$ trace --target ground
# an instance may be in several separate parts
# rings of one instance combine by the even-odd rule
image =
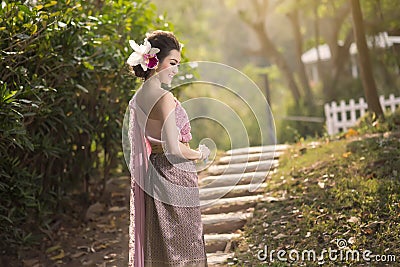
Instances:
[[[302,140],[292,145],[280,159],[278,171],[273,174],[266,189],[267,194],[286,200],[269,203],[265,202],[257,203],[253,218],[246,226],[230,265],[243,266],[317,266],[324,261],[324,266],[371,266],[365,259],[331,259],[329,255],[313,260],[297,260],[293,251],[301,252],[314,250],[318,257],[323,249],[329,249],[345,253],[357,251],[361,254],[370,251],[372,266],[400,266],[400,115],[388,119],[389,123],[382,124],[367,122],[368,127],[352,129],[335,137],[327,137],[306,141]],[[108,181],[106,198],[94,203],[87,209],[79,206],[78,202],[69,205],[85,212],[62,215],[54,225],[54,232],[49,232],[37,249],[27,248],[20,251],[20,261],[3,257],[0,262],[0,266],[27,267],[56,266],[127,266],[128,248],[129,202],[129,176],[119,176]],[[283,250],[287,253],[279,255],[287,261],[278,260],[277,250]],[[385,257],[385,262],[376,260],[378,256]]]
[[[73,216],[80,213],[72,213],[61,217],[59,223],[57,231],[44,238],[40,248],[31,249],[25,249],[20,252],[21,260],[10,260],[10,262],[3,262],[2,266],[24,267],[65,266],[75,267],[80,266],[93,266],[110,267],[114,266],[119,267],[128,265],[128,241],[129,219],[129,196],[130,180],[128,176],[120,176],[111,179],[107,185],[107,198],[102,203],[97,202],[90,206],[82,216]],[[78,202],[71,206],[76,206],[76,210],[82,210]]]
[[[290,262],[296,266],[317,266],[322,263],[326,266],[370,266],[368,261],[363,258],[362,253],[373,255],[370,259],[374,266],[400,266],[400,132],[391,132],[368,134],[361,134],[353,129],[346,133],[333,139],[328,138],[309,141],[303,141],[293,145],[281,159],[278,172],[273,175],[266,190],[270,193],[286,197],[285,201],[270,203],[258,203],[252,222],[246,225],[245,232],[235,253],[235,259],[230,262],[233,266],[289,266]],[[302,252],[314,250],[317,257],[323,255],[321,259],[308,260],[305,253],[305,260],[302,260]],[[321,253],[323,249],[338,253],[336,257]],[[351,253],[358,251],[361,260],[352,259]],[[277,259],[277,250],[283,250],[281,256],[282,260]],[[350,254],[341,258],[340,253]],[[379,261],[378,257],[384,258],[386,262]]]

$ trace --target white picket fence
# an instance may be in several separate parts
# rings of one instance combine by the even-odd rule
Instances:
[[[328,134],[332,135],[342,131],[345,131],[349,128],[354,126],[359,118],[365,114],[367,110],[368,106],[364,99],[365,98],[360,98],[357,104],[354,99],[351,99],[347,105],[344,100],[340,101],[339,106],[336,102],[326,103],[324,107],[325,109],[326,125]],[[386,111],[389,109],[393,112],[400,106],[400,97],[396,97],[392,94],[390,94],[388,99],[386,99],[381,95],[379,99],[383,110]]]

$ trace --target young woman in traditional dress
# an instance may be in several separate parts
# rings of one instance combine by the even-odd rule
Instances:
[[[130,114],[129,137],[131,148],[130,159],[131,183],[131,202],[129,258],[129,266],[139,267],[146,266],[207,266],[207,262],[203,230],[201,219],[198,182],[194,161],[207,159],[211,151],[206,146],[202,145],[197,149],[191,149],[188,144],[192,137],[188,116],[181,104],[170,92],[162,88],[161,84],[169,84],[178,71],[178,67],[181,60],[181,46],[177,39],[171,32],[161,31],[155,31],[147,36],[142,45],[138,45],[134,41],[130,41],[131,46],[134,50],[127,62],[136,76],[142,78],[144,82],[129,103]]]

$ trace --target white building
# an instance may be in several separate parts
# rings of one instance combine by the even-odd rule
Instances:
[[[317,49],[319,53],[320,57],[321,67],[327,66],[327,62],[331,59],[331,54],[329,46],[326,44],[317,46],[319,48],[312,48],[304,53],[301,58],[302,62],[305,64],[307,73],[309,78],[310,78],[310,82],[318,82],[320,75],[317,68],[318,56]],[[369,38],[367,41],[369,47],[374,47],[387,48],[392,46],[395,44],[400,44],[400,36],[388,36],[387,32],[379,34],[373,38]],[[357,53],[357,48],[355,43],[352,43],[350,47],[350,65],[347,71],[350,71],[353,77],[357,78],[359,74],[357,61],[356,57]],[[343,41],[339,41],[339,45],[343,46]]]

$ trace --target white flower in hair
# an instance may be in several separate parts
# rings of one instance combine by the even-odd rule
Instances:
[[[140,64],[143,70],[145,71],[148,69],[153,69],[158,65],[159,61],[156,55],[160,50],[161,49],[156,48],[152,48],[150,42],[145,37],[143,45],[139,45],[133,40],[129,40],[130,47],[131,46],[134,50],[134,51],[129,57],[127,61],[127,63],[131,66],[135,66]]]

